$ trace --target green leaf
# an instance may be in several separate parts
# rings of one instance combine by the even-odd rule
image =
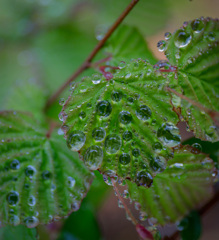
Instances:
[[[191,213],[182,220],[181,221],[178,226],[178,228],[180,231],[180,235],[182,239],[183,240],[197,240],[199,239],[201,235],[202,229],[201,219],[199,213],[196,211],[192,211]]]
[[[150,186],[150,180],[156,173],[164,170],[166,165],[166,160],[172,157],[172,148],[180,143],[179,129],[176,126],[178,119],[170,103],[170,94],[165,91],[166,79],[162,77],[160,73],[153,70],[153,67],[147,62],[140,59],[129,64],[122,63],[119,70],[114,75],[113,80],[107,81],[104,77],[97,75],[90,77],[84,78],[81,82],[76,84],[75,88],[64,105],[63,110],[60,114],[60,118],[63,122],[63,130],[67,139],[67,143],[72,151],[80,151],[86,164],[90,170],[94,170],[98,169],[107,176],[118,176],[122,179],[128,178],[140,184]],[[149,183],[141,183],[141,171],[148,172]]]
[[[191,210],[198,207],[212,197],[212,189],[214,177],[214,165],[211,159],[203,154],[195,154],[191,152],[192,148],[188,146],[175,151],[174,158],[168,161],[168,165],[164,172],[161,173],[156,176],[150,189],[147,189],[142,187],[138,187],[130,181],[127,180],[129,194],[131,199],[139,203],[142,214],[147,216],[153,219],[153,222],[163,225],[170,222],[175,222],[183,217]]]
[[[66,240],[71,239],[71,240],[75,239],[82,240],[88,240],[93,239],[98,240],[102,239],[100,229],[96,218],[94,209],[92,207],[87,201],[83,201],[83,202],[79,210],[79,211],[72,213],[66,220],[61,231],[61,233],[59,237],[58,236],[58,240]]]
[[[217,19],[204,18],[200,18],[184,24],[182,28],[178,30],[171,36],[167,42],[160,42],[158,44],[162,50],[166,49],[165,53],[171,64],[178,67],[177,74],[172,76],[171,88],[175,89],[179,93],[178,96],[173,94],[175,101],[175,107],[181,107],[181,112],[180,113],[182,120],[186,121],[190,130],[194,131],[195,136],[203,140],[212,141],[218,141],[219,135],[214,123],[216,114],[219,110],[219,84],[218,80],[219,76],[219,43],[219,23]],[[180,94],[184,96],[184,100],[180,99]]]
[[[37,238],[37,232],[35,228],[33,229],[29,229],[24,226],[20,225],[21,226],[12,227],[14,226],[8,226],[0,228],[0,239],[5,240],[25,240],[36,240]]]
[[[9,111],[0,113],[0,197],[2,205],[0,213],[0,219],[4,225],[9,224],[15,225],[24,224],[28,227],[34,227],[39,223],[46,224],[54,220],[58,220],[71,212],[79,209],[80,202],[85,195],[91,183],[93,177],[78,158],[77,154],[73,154],[67,149],[66,145],[61,136],[53,134],[51,138],[47,138],[45,129],[41,128],[31,115],[26,113]]]
[[[147,45],[146,41],[137,28],[125,25],[122,25],[116,30],[107,42],[106,45],[105,50],[107,54],[112,55],[113,60],[112,58],[113,63],[117,63],[117,64],[121,61],[125,61],[138,58],[147,59],[151,62],[149,63],[155,64],[157,61],[149,49]]]

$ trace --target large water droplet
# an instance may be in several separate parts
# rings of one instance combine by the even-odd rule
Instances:
[[[96,141],[101,141],[105,138],[106,134],[105,130],[103,129],[105,128],[99,127],[97,128],[95,128],[92,132],[92,136],[95,140]]]
[[[83,111],[82,110],[79,114],[79,118],[82,119],[84,119],[86,117],[86,113]]]
[[[139,157],[140,155],[140,150],[137,148],[136,148],[132,150],[132,155],[135,157]]]
[[[214,40],[215,42],[215,33],[213,32],[209,32],[207,36],[208,40],[213,42]]]
[[[101,82],[101,78],[99,74],[96,74],[92,76],[92,83],[95,84],[99,84]]]
[[[160,156],[161,157],[156,157],[150,160],[150,166],[153,170],[154,171],[163,171],[166,167],[166,162],[164,158]]]
[[[197,33],[202,31],[204,29],[204,25],[203,21],[199,19],[196,19],[191,22],[191,26],[193,30],[193,31],[197,32]]]
[[[34,196],[30,196],[28,199],[28,205],[30,206],[34,206],[36,203],[35,197]]]
[[[129,131],[125,131],[122,136],[125,141],[130,141],[132,138],[132,133]]]
[[[20,162],[16,159],[15,159],[10,163],[10,167],[12,170],[16,170],[20,168]]]
[[[160,52],[162,52],[166,50],[166,42],[163,40],[162,40],[157,43],[157,47]]]
[[[136,180],[137,185],[140,186],[150,187],[153,182],[153,178],[151,174],[147,172],[143,171],[141,171],[137,173]]]
[[[202,151],[202,147],[199,143],[196,143],[192,144],[192,147],[195,149],[191,152],[196,153],[200,153]]]
[[[79,151],[83,146],[85,144],[86,138],[85,134],[81,131],[77,130],[72,132],[71,132],[68,137],[67,142],[68,147],[73,151]]]
[[[69,188],[73,188],[74,187],[76,182],[75,179],[69,176],[67,179],[67,185]]]
[[[25,222],[26,227],[31,228],[33,228],[37,226],[39,222],[39,221],[36,217],[32,216],[30,217],[28,217],[24,219],[24,224]]]
[[[15,226],[19,225],[20,223],[20,218],[18,216],[14,215],[10,217],[9,220],[10,225]]]
[[[179,130],[176,126],[171,123],[165,123],[158,129],[157,133],[157,137],[164,143],[162,144],[166,145],[170,147],[174,147],[181,143],[180,142],[181,138],[179,134]]]
[[[34,175],[36,171],[36,169],[32,166],[28,166],[25,170],[25,175],[30,178],[32,178]]]
[[[153,149],[158,152],[162,150],[162,144],[159,142],[155,142],[153,145]]]
[[[109,116],[112,110],[112,108],[111,104],[107,101],[101,101],[97,104],[96,108],[97,114],[101,116],[105,117]]]
[[[131,123],[132,119],[132,114],[131,116],[130,112],[126,111],[122,111],[121,113],[120,111],[119,117],[119,121],[123,124],[127,124]]]
[[[18,203],[19,199],[19,193],[15,191],[10,191],[12,192],[9,192],[6,198],[9,205],[14,206]]]
[[[118,91],[113,91],[111,95],[112,100],[115,102],[119,102],[122,98],[122,93]]]
[[[46,170],[42,172],[42,179],[45,180],[50,180],[52,177],[52,173],[50,171]]]
[[[148,106],[144,105],[142,105],[136,110],[136,114],[138,118],[139,119],[145,121],[149,119],[151,116],[151,110]]]
[[[84,155],[84,162],[87,167],[91,170],[96,170],[101,166],[103,159],[103,151],[101,147],[95,145],[88,148]]]
[[[181,48],[185,47],[191,42],[192,38],[192,36],[188,33],[181,29],[177,31],[175,35],[175,39],[174,43],[176,47]]]
[[[105,142],[105,149],[108,154],[114,154],[119,151],[120,147],[121,149],[122,141],[119,135],[115,134],[111,134],[107,136]]]
[[[166,40],[169,40],[171,38],[172,34],[170,32],[166,32],[164,35]]]
[[[129,164],[131,160],[130,155],[126,153],[122,153],[119,158],[119,162],[123,165],[125,165]]]

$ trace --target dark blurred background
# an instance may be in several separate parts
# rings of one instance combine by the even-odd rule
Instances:
[[[32,107],[41,109],[47,99],[74,71],[82,62],[111,25],[131,0],[4,0],[0,0],[0,110],[11,109],[31,111]],[[126,219],[124,209],[118,208],[117,199],[114,194],[99,175],[87,197],[82,204],[82,208],[78,213],[72,214],[70,218],[65,221],[61,236],[58,235],[63,223],[57,223],[48,227],[39,226],[40,239],[52,239],[67,240],[80,239],[80,234],[84,235],[81,239],[131,240],[138,239],[134,226]],[[164,38],[164,32],[172,32],[181,26],[183,22],[202,16],[218,17],[219,5],[219,0],[152,0],[141,0],[125,20],[127,24],[138,27],[144,36],[155,55],[159,59],[165,59],[164,55],[157,51],[157,42]],[[219,233],[218,225],[219,219],[219,203],[202,217],[203,229],[201,240],[217,240]],[[50,116],[57,118],[60,108],[57,102],[50,111]],[[173,227],[162,229],[162,234],[171,233]],[[95,70],[89,70],[81,75],[86,75],[91,73]],[[71,229],[77,229],[76,233],[71,233]],[[67,89],[63,96],[69,94]],[[184,139],[190,137],[185,134]],[[38,98],[37,102],[32,99]]]

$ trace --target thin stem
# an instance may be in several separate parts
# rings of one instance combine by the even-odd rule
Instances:
[[[49,138],[50,138],[53,131],[59,124],[53,121],[50,123],[50,124],[48,132],[46,133],[46,137]]]
[[[111,177],[112,184],[115,191],[119,200],[121,201],[128,215],[131,219],[134,225],[137,225],[138,223],[136,219],[135,218],[126,204],[124,200],[121,196],[121,194],[118,189],[116,185],[116,183],[114,179],[112,178]]]
[[[139,1],[140,0],[132,0],[131,2],[124,11],[118,18],[108,31],[104,37],[96,46],[87,58],[75,72],[56,92],[49,98],[46,104],[45,109],[46,111],[60,95],[65,89],[65,88],[69,86],[69,83],[76,79],[83,71],[90,67],[90,63],[104,45],[109,38],[112,34],[114,32],[124,19]]]

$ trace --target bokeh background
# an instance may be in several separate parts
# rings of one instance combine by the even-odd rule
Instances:
[[[74,71],[84,60],[114,21],[128,4],[131,0],[0,0],[0,110],[11,109],[31,111],[32,107],[41,109],[46,100]],[[82,239],[131,240],[138,239],[134,226],[126,219],[124,209],[118,208],[117,199],[111,189],[103,182],[102,177],[98,175],[79,212],[73,214],[66,220],[47,226],[38,227],[40,239],[54,239],[65,240]],[[219,0],[213,0],[141,0],[125,20],[126,24],[138,27],[144,36],[153,52],[158,59],[165,59],[164,55],[158,51],[156,46],[158,41],[164,38],[164,32],[172,32],[181,26],[183,22],[202,16],[218,17],[219,9]],[[203,228],[202,240],[217,240],[219,233],[218,225],[219,219],[219,204],[217,204],[202,218]],[[50,117],[58,118],[60,107],[57,101],[49,112]],[[171,234],[175,227],[168,227],[162,230],[162,234]],[[91,74],[94,70],[90,69],[81,76]],[[68,88],[63,94],[64,98],[68,93]],[[184,139],[190,137],[185,134]]]

